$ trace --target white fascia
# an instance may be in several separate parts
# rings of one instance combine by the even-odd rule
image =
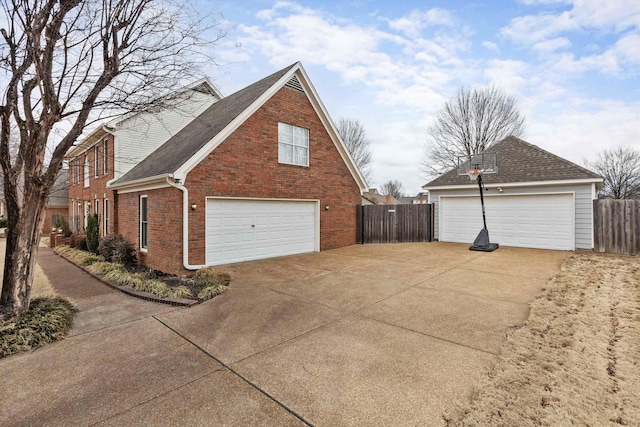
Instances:
[[[508,183],[491,183],[489,184],[485,183],[485,187],[526,187],[549,186],[565,185],[586,184],[592,184],[600,182],[603,182],[603,178],[589,178],[587,179],[561,180],[549,181],[539,181]],[[433,191],[450,190],[473,189],[477,188],[477,184],[474,180],[471,184],[463,185],[430,186],[426,185],[422,187],[424,190]]]
[[[166,179],[172,177],[169,173],[135,180],[120,184],[114,185],[111,179],[107,184],[107,188],[116,191],[120,194],[153,189],[169,187],[166,183]]]

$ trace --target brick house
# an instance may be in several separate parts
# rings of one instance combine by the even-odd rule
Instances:
[[[68,215],[72,231],[80,232],[84,229],[88,215],[97,213],[99,217],[101,235],[118,233],[116,211],[117,193],[108,187],[110,183],[121,177],[190,122],[196,116],[222,97],[215,87],[205,78],[177,91],[170,99],[171,108],[160,108],[156,111],[121,116],[97,128],[66,154],[68,165]]]
[[[356,209],[366,185],[301,64],[296,63],[212,104],[132,168],[107,185],[115,199],[112,229],[136,244],[140,263],[169,273],[182,274],[206,266],[331,249],[356,243]]]

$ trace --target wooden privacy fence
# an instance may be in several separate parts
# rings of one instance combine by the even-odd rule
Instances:
[[[358,225],[357,240],[361,243],[429,242],[433,240],[433,204],[417,204],[415,205],[378,205],[358,206]]]
[[[604,252],[609,253],[635,255],[640,254],[640,200],[625,200],[604,199],[600,200],[594,200],[593,204],[594,218],[594,248],[595,252]]]

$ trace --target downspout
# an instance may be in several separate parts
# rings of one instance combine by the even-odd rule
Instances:
[[[188,224],[188,189],[184,186],[178,183],[172,181],[172,177],[167,177],[166,182],[171,186],[181,191],[183,195],[183,219],[182,223],[183,225],[183,265],[185,269],[190,270],[197,270],[201,268],[205,267],[205,265],[193,265],[189,264],[189,248],[188,233],[189,229]]]

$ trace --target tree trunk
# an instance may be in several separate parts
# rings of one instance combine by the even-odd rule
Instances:
[[[31,292],[42,226],[45,215],[46,199],[35,195],[25,195],[22,206],[16,210],[16,205],[8,203],[7,212],[9,223],[9,230],[6,242],[6,247],[3,282],[0,298],[0,320],[6,320],[17,321],[28,310],[31,296]]]

